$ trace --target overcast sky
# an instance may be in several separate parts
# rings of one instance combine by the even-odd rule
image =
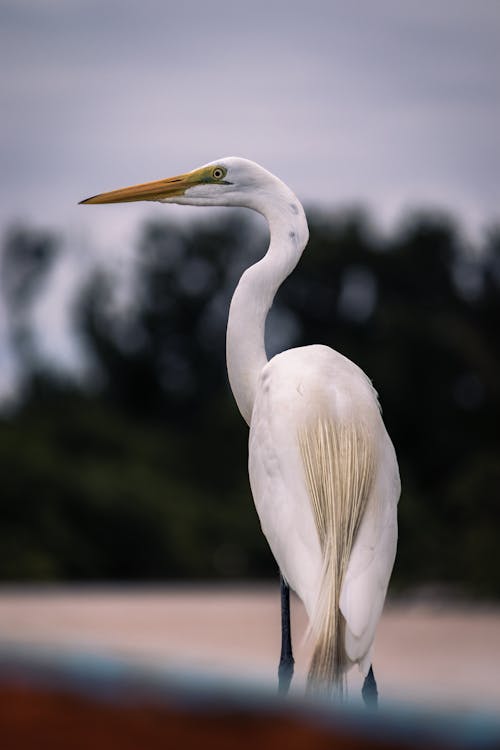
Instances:
[[[380,221],[392,223],[409,205],[449,207],[475,232],[500,214],[500,2],[496,0],[366,0],[294,1],[179,0],[2,0],[0,7],[0,230],[15,220],[25,219],[38,225],[58,227],[101,243],[121,241],[145,215],[165,216],[180,209],[145,204],[103,207],[77,207],[77,201],[96,192],[177,173],[222,156],[239,155],[257,160],[288,182],[304,202],[336,207],[363,201]]]
[[[141,203],[112,206],[77,206],[79,200],[100,191],[177,174],[225,155],[240,155],[258,161],[288,182],[305,204],[336,208],[360,202],[370,209],[378,226],[392,228],[409,207],[437,207],[452,211],[475,239],[493,219],[500,220],[500,0],[303,0],[253,0],[244,3],[232,0],[0,0],[0,241],[6,227],[20,221],[61,232],[66,241],[30,315],[41,360],[77,375],[88,360],[70,312],[95,264],[108,264],[117,279],[115,297],[123,307],[134,298],[134,235],[146,216],[190,220],[203,214],[200,209]],[[12,344],[4,300],[0,298],[0,409],[20,393],[22,378]]]

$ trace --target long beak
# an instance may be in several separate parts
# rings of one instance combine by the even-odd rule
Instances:
[[[203,181],[200,170],[196,170],[192,172],[156,181],[135,185],[96,195],[81,201],[80,204],[98,204],[117,203],[139,201],[161,201],[167,198],[183,195],[187,189]]]

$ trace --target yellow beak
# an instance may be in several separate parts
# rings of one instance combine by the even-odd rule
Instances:
[[[183,195],[187,189],[205,181],[205,169],[200,169],[192,172],[156,181],[135,185],[96,195],[80,202],[82,204],[100,204],[117,203],[139,201],[160,201],[167,198]]]

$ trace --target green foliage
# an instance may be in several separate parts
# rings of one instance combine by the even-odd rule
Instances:
[[[248,557],[255,557],[258,574],[268,564],[265,544],[261,544],[243,476],[245,443],[244,429],[232,434],[230,447],[223,459],[241,458],[229,464],[229,477],[214,477],[214,466],[198,458],[200,438],[193,442],[188,435],[163,428],[158,422],[128,416],[100,399],[89,399],[77,393],[52,392],[47,396],[33,395],[31,404],[0,431],[0,461],[9,468],[2,496],[2,528],[0,534],[0,564],[4,579],[146,579],[206,577],[247,573]],[[226,425],[221,420],[210,438],[225,444]],[[246,537],[250,528],[254,539],[249,542]]]
[[[267,238],[237,216],[188,229],[153,223],[145,227],[140,242],[140,276],[135,310],[119,318],[109,312],[107,280],[97,277],[80,303],[79,318],[101,373],[99,389],[85,393],[47,377],[32,377],[30,391],[20,411],[0,421],[0,460],[4,477],[1,495],[0,577],[4,580],[178,579],[275,575],[275,565],[262,536],[249,491],[246,467],[246,429],[230,395],[225,368],[225,328],[229,301],[240,271],[264,251]],[[380,395],[384,418],[400,459],[403,493],[400,505],[400,543],[394,578],[396,588],[440,580],[482,595],[499,596],[500,554],[496,540],[499,516],[500,474],[499,456],[500,382],[499,348],[500,306],[500,231],[492,232],[478,253],[468,253],[454,224],[434,214],[415,217],[387,240],[376,236],[364,214],[354,213],[338,217],[310,216],[311,241],[299,266],[280,290],[269,322],[269,350],[318,342],[327,343],[358,363],[370,375]]]

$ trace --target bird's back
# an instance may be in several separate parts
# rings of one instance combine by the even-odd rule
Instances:
[[[362,370],[342,355],[325,346],[317,345],[290,350],[274,357],[262,370],[253,410],[250,431],[249,471],[253,495],[264,533],[284,576],[303,601],[314,628],[323,608],[326,556],[325,548],[337,544],[334,525],[345,524],[350,527],[351,539],[336,596],[345,619],[345,654],[349,663],[357,661],[365,668],[382,606],[395,554],[396,532],[396,506],[399,493],[397,465],[392,447],[381,418],[376,392]],[[349,508],[344,521],[323,519],[324,513],[343,504],[345,495]],[[324,523],[332,525],[334,540],[326,541]]]

